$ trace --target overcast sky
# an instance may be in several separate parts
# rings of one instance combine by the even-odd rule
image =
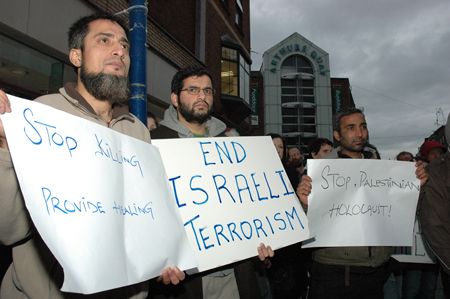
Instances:
[[[349,78],[356,107],[364,107],[370,135],[370,141],[378,147],[384,159],[392,158],[402,150],[411,151],[414,155],[425,138],[438,128],[436,113],[439,108],[443,109],[444,119],[439,116],[438,123],[445,122],[450,111],[450,0],[254,0],[250,0],[251,38],[252,58],[252,70],[259,70],[262,62],[262,53],[296,31],[329,54],[331,77],[345,77]]]

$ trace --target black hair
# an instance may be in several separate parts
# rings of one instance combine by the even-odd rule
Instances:
[[[311,156],[312,156],[313,153],[316,154],[319,152],[322,146],[322,145],[327,144],[333,147],[333,144],[329,139],[325,138],[316,138],[309,143],[308,147],[308,151]]]
[[[213,82],[212,77],[208,70],[206,68],[199,66],[190,66],[179,70],[174,76],[171,83],[171,92],[177,95],[179,95],[181,91],[182,88],[183,90],[183,80],[189,77],[196,76],[202,76],[206,75],[210,78],[211,82]]]
[[[401,152],[397,154],[396,159],[397,160],[399,160],[400,157],[406,155],[410,155],[411,159],[412,162],[414,159],[414,155],[412,153],[405,151],[401,151]]]
[[[365,116],[362,110],[354,107],[350,107],[338,113],[335,118],[334,129],[334,131],[340,132],[341,119],[346,116],[354,114],[362,114],[365,118]]]
[[[84,40],[89,30],[89,24],[94,21],[99,20],[109,20],[116,23],[123,28],[126,34],[128,33],[128,28],[124,21],[117,16],[105,13],[98,13],[83,17],[74,22],[70,28],[68,32],[68,43],[69,49],[79,49],[83,50],[84,46]]]

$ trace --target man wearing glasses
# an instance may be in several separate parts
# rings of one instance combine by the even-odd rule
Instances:
[[[160,123],[161,126],[151,132],[151,136],[156,139],[171,138],[210,137],[223,136],[226,129],[226,125],[218,119],[209,115],[213,105],[213,96],[215,92],[212,86],[212,77],[206,69],[199,67],[188,67],[177,72],[172,79],[171,90],[171,101],[172,105],[165,111],[163,120]]]
[[[165,111],[163,119],[160,123],[159,127],[151,131],[151,139],[210,137],[225,136],[226,125],[221,121],[210,115],[212,109],[215,90],[213,88],[211,75],[207,70],[201,67],[188,67],[177,72],[172,79],[171,88],[171,106]],[[261,298],[252,260],[248,259],[243,261],[227,265],[218,269],[214,269],[185,277],[184,281],[177,285],[152,284],[149,298],[206,299],[222,299],[235,298],[246,299]],[[264,262],[267,257],[273,257],[272,249],[261,244],[257,249],[259,259]],[[162,280],[164,284],[170,284],[167,278]]]

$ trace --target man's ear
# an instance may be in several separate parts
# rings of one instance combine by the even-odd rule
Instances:
[[[69,53],[69,59],[72,64],[76,67],[81,67],[82,61],[82,54],[81,49],[71,49]]]
[[[341,137],[339,132],[337,131],[333,131],[333,135],[336,140],[339,141],[340,141]]]
[[[171,101],[172,105],[176,108],[178,108],[178,95],[172,92],[171,95]]]

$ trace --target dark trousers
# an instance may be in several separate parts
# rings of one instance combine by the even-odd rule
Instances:
[[[441,277],[443,288],[444,295],[446,299],[450,299],[450,275],[447,273],[441,268]]]
[[[330,298],[341,299],[383,299],[383,286],[388,277],[389,273],[386,265],[378,267],[362,267],[350,266],[328,265],[313,262],[311,273],[311,285],[308,299],[326,299]]]

